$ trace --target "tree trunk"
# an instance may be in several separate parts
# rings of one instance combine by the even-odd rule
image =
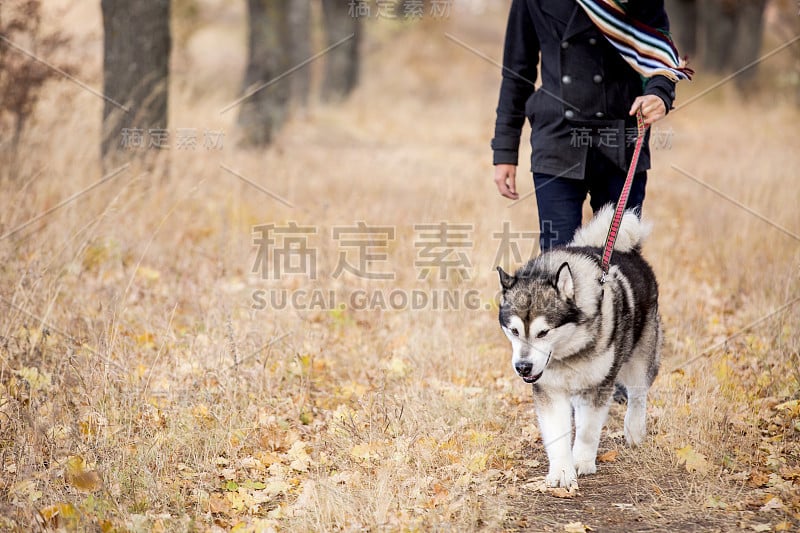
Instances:
[[[760,54],[763,34],[763,18],[766,0],[747,0],[739,4],[737,12],[736,38],[732,45],[731,60],[731,68],[735,71],[741,69],[757,60]],[[737,89],[746,90],[751,86],[757,76],[758,64],[756,63],[735,77]]]
[[[291,68],[307,60],[312,55],[311,48],[311,0],[290,0],[289,13],[289,21],[292,44],[290,48],[290,58]],[[310,90],[310,65],[306,65],[291,74],[290,83],[291,96],[294,101],[301,106],[305,106],[308,101]]]
[[[322,0],[324,22],[329,46],[344,40],[341,44],[332,49],[326,56],[325,74],[322,85],[322,99],[329,101],[339,101],[347,97],[357,84],[359,75],[359,65],[360,17],[354,16],[349,11],[348,3],[340,0]]]
[[[164,136],[168,122],[168,97],[169,63],[171,48],[170,19],[170,0],[149,0],[141,2],[133,2],[126,0],[101,0],[104,32],[104,59],[103,64],[104,82],[103,93],[106,98],[103,111],[103,125],[101,145],[101,155],[105,163],[115,164],[121,160],[129,158],[131,154],[143,155],[155,149],[165,147]],[[154,146],[150,135],[153,131],[157,132],[159,142]],[[137,144],[130,146],[131,139],[137,140]],[[131,132],[137,133],[131,138]]]
[[[289,2],[282,0],[248,0],[248,24],[249,28],[248,49],[248,61],[242,90],[244,95],[248,95],[241,105],[238,117],[238,124],[242,130],[244,143],[253,146],[261,146],[269,143],[277,130],[285,120],[290,93],[290,83],[288,79],[276,79],[290,69],[290,53]]]
[[[691,59],[695,56],[697,49],[697,0],[666,0],[665,5],[668,13],[670,24],[670,32],[681,56],[687,56]]]
[[[731,43],[735,40],[736,24],[736,11],[735,0],[704,0],[699,7],[701,50],[701,54],[704,70],[715,73],[723,73],[730,67],[730,53]]]
[[[760,50],[763,32],[763,16],[766,0],[705,0],[699,3],[701,52],[703,65],[706,70],[716,73],[728,73],[739,69],[756,60]],[[741,89],[755,78],[758,69],[754,66],[736,77],[737,86]]]

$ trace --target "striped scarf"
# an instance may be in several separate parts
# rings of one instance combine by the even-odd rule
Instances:
[[[613,0],[576,0],[585,11],[594,24],[617,50],[625,61],[642,76],[649,78],[655,75],[663,75],[675,82],[684,79],[690,79],[694,71],[687,67],[685,59],[680,58],[672,40],[669,35],[633,19]]]

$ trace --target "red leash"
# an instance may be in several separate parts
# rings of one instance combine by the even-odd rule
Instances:
[[[631,162],[616,208],[607,236],[603,251],[601,267],[603,272],[600,282],[605,283],[607,274],[609,270],[614,244],[616,240],[627,202],[647,127],[644,122],[641,107],[637,111],[636,115],[637,123],[637,138]]]

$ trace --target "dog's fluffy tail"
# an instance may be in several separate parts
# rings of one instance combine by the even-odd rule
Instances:
[[[578,230],[569,246],[574,247],[586,246],[591,247],[603,247],[614,215],[615,206],[610,203],[598,210],[590,222]],[[623,252],[638,251],[651,230],[651,224],[641,221],[634,210],[626,210],[623,217],[617,239],[613,250]]]

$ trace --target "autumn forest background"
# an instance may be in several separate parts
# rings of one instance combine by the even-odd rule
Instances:
[[[643,214],[655,227],[643,251],[659,277],[666,336],[662,370],[652,389],[647,444],[632,451],[621,436],[623,406],[614,406],[601,440],[598,474],[580,480],[580,493],[566,498],[540,490],[547,466],[528,387],[512,373],[508,344],[496,324],[497,264],[511,270],[537,252],[536,207],[528,167],[527,125],[523,135],[517,202],[502,199],[493,185],[490,148],[508,1],[155,0],[146,2],[9,0],[0,3],[0,530],[135,531],[426,531],[438,529],[504,531],[791,531],[800,527],[800,232],[797,125],[800,120],[800,20],[797,3],[786,0],[667,0],[673,36],[698,74],[678,87],[676,108],[652,129],[653,162]]]

